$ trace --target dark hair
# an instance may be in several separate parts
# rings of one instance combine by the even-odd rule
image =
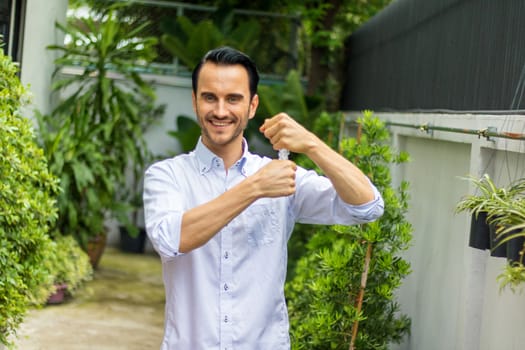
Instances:
[[[251,58],[245,54],[233,48],[225,46],[226,47],[221,47],[208,51],[194,69],[192,73],[192,87],[195,94],[197,91],[197,84],[200,71],[204,63],[211,62],[220,65],[233,65],[240,64],[245,68],[248,74],[249,80],[250,97],[253,97],[257,92],[257,88],[259,80],[259,75],[255,64]]]

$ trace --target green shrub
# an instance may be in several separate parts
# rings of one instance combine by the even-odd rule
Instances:
[[[49,273],[42,263],[52,252],[51,243],[48,233],[49,226],[57,219],[57,210],[55,206],[55,196],[58,189],[57,180],[49,171],[42,151],[36,144],[31,122],[19,114],[22,103],[27,102],[27,93],[17,77],[17,66],[0,51],[0,272],[0,343],[7,344],[9,336],[15,333],[26,312],[31,300],[41,303],[45,294],[35,295],[49,278]]]
[[[399,342],[410,330],[410,321],[407,316],[399,314],[394,292],[401,284],[403,279],[410,271],[409,263],[401,257],[401,253],[409,247],[412,229],[404,217],[407,209],[407,183],[403,182],[398,189],[392,188],[390,170],[391,166],[408,160],[408,155],[404,153],[395,154],[388,144],[389,134],[383,123],[368,111],[357,121],[362,127],[362,133],[359,141],[352,138],[343,139],[340,147],[343,155],[354,162],[363,172],[369,176],[382,194],[385,202],[385,213],[379,220],[365,225],[320,227],[306,243],[304,255],[297,261],[293,277],[286,285],[291,327],[292,349],[349,349],[354,323],[359,320],[358,332],[353,347],[360,350],[375,349],[386,349],[390,342]],[[358,309],[356,301],[359,296],[365,258],[370,248],[371,256],[362,308]]]
[[[64,285],[68,288],[66,290],[69,295],[74,295],[77,290],[81,287],[84,282],[91,280],[93,272],[93,269],[88,256],[73,236],[70,235],[66,236],[59,236],[51,243],[55,252],[45,263],[51,274],[50,280],[45,289],[52,287],[53,289],[60,285]]]

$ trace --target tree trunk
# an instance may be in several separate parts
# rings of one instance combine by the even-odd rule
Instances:
[[[323,83],[327,81],[330,75],[330,55],[328,43],[319,40],[312,42],[310,66],[308,77],[307,95],[313,95],[324,90]],[[324,17],[318,22],[314,28],[317,31],[332,31],[335,23],[335,19],[342,5],[342,0],[329,0],[330,6],[327,10]]]

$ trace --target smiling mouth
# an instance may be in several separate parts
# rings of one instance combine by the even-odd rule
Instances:
[[[210,123],[214,126],[221,127],[225,127],[230,125],[233,124],[232,122],[228,121],[224,121],[210,120]]]

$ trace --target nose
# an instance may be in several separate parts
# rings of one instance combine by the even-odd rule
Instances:
[[[225,100],[219,99],[216,104],[215,109],[215,115],[219,118],[223,118],[228,117],[228,109]]]

